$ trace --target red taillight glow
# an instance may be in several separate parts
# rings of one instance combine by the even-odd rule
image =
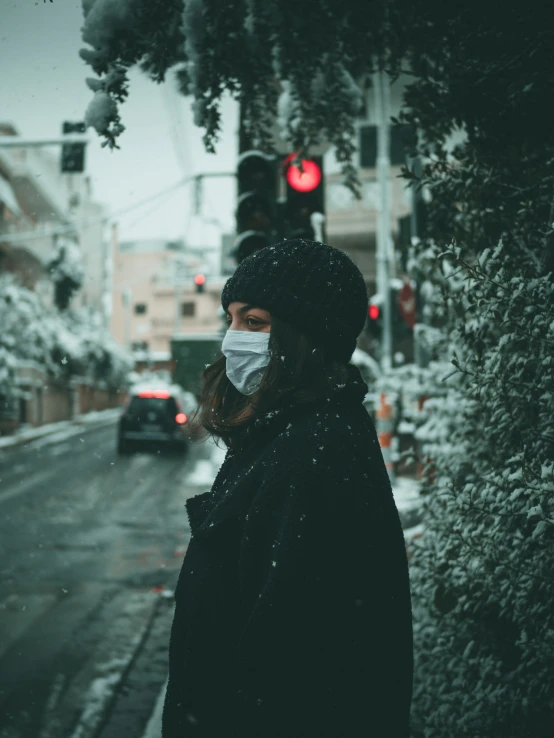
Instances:
[[[369,318],[372,320],[376,320],[378,319],[380,314],[380,307],[374,304],[370,304],[368,311]]]
[[[186,423],[187,417],[185,413],[178,413],[175,418],[175,420],[178,424],[182,424]]]
[[[170,397],[170,393],[166,391],[160,390],[156,390],[152,391],[145,391],[138,394],[139,398],[150,398],[167,399]]]

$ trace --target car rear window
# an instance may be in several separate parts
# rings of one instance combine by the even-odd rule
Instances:
[[[144,397],[133,397],[129,406],[128,412],[133,415],[139,415],[150,411],[154,411],[158,414],[165,413],[172,415],[174,415],[179,411],[174,397],[166,398]]]

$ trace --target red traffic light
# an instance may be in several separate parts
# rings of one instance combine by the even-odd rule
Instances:
[[[194,282],[197,286],[201,286],[205,284],[206,280],[206,279],[205,275],[201,274],[197,274],[194,278]]]
[[[379,318],[380,314],[380,309],[378,305],[372,304],[371,304],[368,309],[368,314],[370,319],[372,320],[376,320]]]
[[[290,154],[285,160],[283,165],[286,171],[286,178],[287,182],[292,189],[299,192],[311,192],[317,188],[321,182],[322,176],[321,169],[315,161],[305,159],[301,160],[301,168],[292,163],[297,154]]]

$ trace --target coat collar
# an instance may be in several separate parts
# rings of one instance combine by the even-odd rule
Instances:
[[[345,383],[336,383],[329,387],[324,396],[310,402],[302,403],[288,401],[269,411],[258,415],[237,436],[237,442],[233,449],[239,451],[253,445],[263,444],[283,431],[291,420],[312,411],[316,408],[322,410],[327,406],[358,404],[362,402],[369,388],[362,378],[358,369],[352,365],[348,365],[348,377]]]
[[[214,526],[218,527],[222,522],[235,518],[239,513],[244,512],[244,500],[241,495],[221,495],[219,490],[227,484],[231,466],[236,458],[238,464],[243,453],[255,453],[257,449],[284,431],[292,420],[315,410],[361,403],[366,395],[368,388],[356,367],[348,365],[349,375],[345,383],[338,383],[330,387],[324,396],[315,401],[307,403],[287,402],[272,410],[258,415],[239,435],[237,444],[228,451],[224,461],[214,481],[211,491],[188,499],[186,505],[191,531],[194,536],[203,530],[207,532]]]

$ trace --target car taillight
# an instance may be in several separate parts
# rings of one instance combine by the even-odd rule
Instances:
[[[179,424],[183,424],[186,422],[187,418],[186,414],[182,413],[178,413],[175,417],[175,421]]]

